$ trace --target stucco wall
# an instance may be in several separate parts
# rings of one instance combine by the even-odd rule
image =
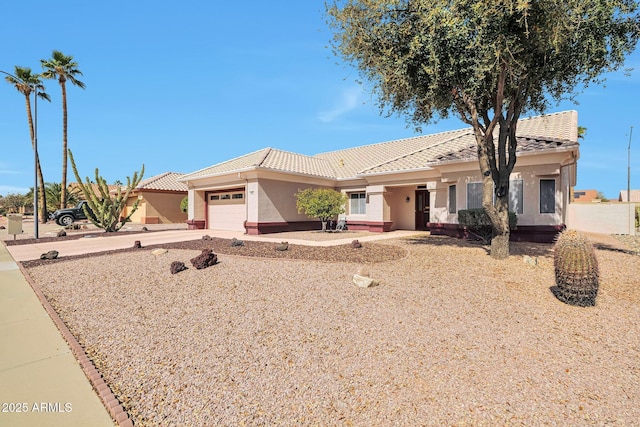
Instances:
[[[412,230],[415,229],[415,186],[409,187],[392,187],[387,189],[388,193],[389,193],[387,197],[389,205],[391,206],[391,213],[392,229]],[[406,201],[407,197],[409,198],[409,202]]]
[[[567,226],[569,229],[573,229],[585,232],[590,232],[608,234],[627,234],[636,235],[635,227],[634,208],[635,204],[619,203],[605,203],[583,204],[573,203],[568,205]]]
[[[556,225],[564,223],[564,217],[566,201],[563,196],[564,193],[568,198],[568,179],[561,179],[561,169],[556,165],[538,165],[518,168],[515,169],[511,176],[511,180],[523,179],[523,209],[522,214],[518,214],[518,225]],[[467,209],[467,183],[481,182],[480,173],[472,174],[468,173],[455,173],[443,174],[442,179],[446,182],[437,182],[436,191],[432,199],[431,218],[433,222],[446,222],[457,223],[457,214],[448,214],[448,193],[450,185],[456,184],[456,196],[457,211]],[[556,202],[555,213],[540,213],[540,179],[553,179],[556,183]]]
[[[146,210],[144,213],[144,217],[149,218],[154,217],[158,217],[158,223],[184,223],[187,219],[187,214],[182,212],[180,209],[180,204],[186,193],[147,192],[146,192],[142,193],[142,195],[146,206]]]
[[[298,214],[296,204],[295,194],[299,191],[308,188],[326,188],[306,184],[264,179],[258,181],[257,197],[258,195],[258,222],[284,222],[307,221],[311,218],[304,214]]]

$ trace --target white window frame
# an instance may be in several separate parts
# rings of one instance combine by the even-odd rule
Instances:
[[[366,192],[349,192],[349,215],[366,215]]]
[[[456,214],[457,212],[457,188],[456,184],[455,184],[448,186],[448,210],[449,214]],[[453,196],[452,193],[452,189],[453,191]]]
[[[469,209],[481,209],[482,207],[483,185],[482,181],[477,181],[479,182],[471,182],[467,183],[466,190],[467,190],[466,197],[466,208]],[[479,197],[480,205],[476,207],[474,206],[470,206],[470,186],[476,187],[479,188],[480,194],[479,192]]]
[[[508,198],[509,206],[509,210],[515,212],[516,214],[521,215],[524,213],[524,179],[514,179],[509,181],[509,200]],[[513,209],[513,205],[512,200],[516,197],[519,195],[517,206],[517,209]],[[516,182],[520,182],[519,193],[515,190],[519,189],[514,185]]]
[[[539,214],[555,214],[556,212],[556,178],[541,178],[539,182]],[[549,209],[546,203],[543,207],[543,183],[544,182],[553,182],[552,194],[553,194],[551,206]],[[548,208],[546,210],[542,210],[544,206]],[[548,192],[551,189],[547,189]]]

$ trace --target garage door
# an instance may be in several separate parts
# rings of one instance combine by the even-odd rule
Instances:
[[[220,230],[245,231],[244,224],[246,218],[245,195],[244,191],[239,191],[221,192],[208,195],[208,228]]]

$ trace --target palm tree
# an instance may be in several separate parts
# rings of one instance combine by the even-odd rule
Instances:
[[[59,183],[53,183],[49,182],[45,184],[45,189],[47,201],[49,205],[49,210],[54,211],[60,207],[59,202],[61,198],[62,185]],[[75,188],[72,187],[67,190],[67,202],[70,204],[76,205],[80,199],[81,193],[77,187]]]
[[[67,109],[66,82],[70,81],[72,84],[84,89],[86,85],[75,77],[83,73],[77,68],[78,64],[73,60],[73,56],[68,56],[59,51],[53,50],[51,59],[46,60],[42,59],[41,64],[45,71],[41,74],[44,78],[51,79],[57,78],[62,90],[63,128],[63,152],[61,192],[61,207],[67,207],[67,161],[68,157],[67,152]]]
[[[50,101],[49,95],[45,92],[45,88],[41,81],[41,76],[37,74],[32,74],[31,68],[15,66],[15,76],[6,76],[5,80],[12,85],[21,93],[25,96],[26,104],[26,109],[31,140],[33,149],[35,150],[35,138],[34,123],[31,110],[30,94],[35,90],[39,98]],[[36,168],[39,185],[38,194],[41,208],[39,212],[40,216],[39,221],[44,224],[48,218],[44,185],[44,180],[38,154],[36,152]]]

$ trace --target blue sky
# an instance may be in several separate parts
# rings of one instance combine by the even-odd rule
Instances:
[[[417,135],[402,117],[381,116],[374,97],[357,83],[358,72],[335,57],[328,46],[331,36],[324,19],[324,1],[282,1],[215,2],[203,1],[177,2],[140,0],[103,2],[71,1],[61,3],[33,0],[25,11],[25,4],[4,5],[0,21],[1,54],[0,70],[13,72],[15,65],[31,67],[35,72],[41,72],[40,59],[49,59],[54,48],[74,57],[84,75],[85,90],[68,85],[68,141],[82,177],[93,177],[96,166],[108,182],[123,181],[145,164],[145,178],[165,172],[189,172],[266,147],[310,154]],[[611,199],[627,186],[627,151],[630,127],[634,126],[631,148],[631,188],[640,188],[640,53],[637,49],[625,65],[636,69],[627,77],[623,71],[608,76],[606,87],[593,85],[578,97],[579,106],[567,101],[549,111],[578,110],[580,125],[587,128],[586,138],[582,141],[576,189],[598,189]],[[0,81],[0,194],[28,191],[34,181],[34,164],[27,126],[24,97],[4,81]],[[56,81],[45,81],[52,103],[38,102],[38,144],[45,182],[61,182],[62,120],[60,87]],[[451,119],[423,127],[423,134],[467,127],[459,120]],[[68,182],[75,181],[69,165]]]

